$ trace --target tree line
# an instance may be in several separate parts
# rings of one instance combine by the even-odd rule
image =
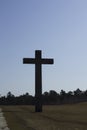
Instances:
[[[79,88],[74,91],[65,92],[64,90],[61,90],[60,93],[55,92],[57,91],[51,90],[48,92],[44,92],[42,95],[42,101],[44,105],[53,105],[66,104],[70,104],[74,103],[83,102],[87,101],[87,90],[85,91],[81,91]],[[11,92],[8,92],[6,96],[1,96],[0,99],[0,105],[34,105],[35,103],[35,97],[31,95],[28,94],[30,93],[26,93],[22,95],[18,96],[13,95]]]

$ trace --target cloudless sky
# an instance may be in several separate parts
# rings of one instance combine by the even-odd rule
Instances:
[[[75,90],[79,87],[83,91],[87,89],[87,0],[0,0],[0,94],[5,96],[9,90],[15,95],[19,95],[28,92],[33,95],[35,94],[35,66],[31,64],[32,65],[24,65],[21,60],[25,57],[35,58],[35,50],[42,50],[42,58],[54,58],[54,65],[43,65],[43,92],[45,91],[54,90],[58,92],[62,89],[66,91],[71,91]]]

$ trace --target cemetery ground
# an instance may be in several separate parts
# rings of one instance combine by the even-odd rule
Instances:
[[[11,130],[87,130],[87,102],[83,103],[74,104],[64,105],[58,105],[54,106],[50,105],[43,106],[43,111],[44,112],[40,113],[41,112],[35,113],[34,106],[4,106],[0,106],[0,109],[1,107],[4,114],[6,121],[7,119],[8,126],[10,129]]]

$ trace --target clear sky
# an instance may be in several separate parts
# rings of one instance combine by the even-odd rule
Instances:
[[[43,58],[54,58],[54,65],[43,65],[43,92],[45,91],[54,90],[58,92],[62,89],[66,91],[72,91],[78,88],[82,90],[87,90],[87,0],[0,0],[0,94],[5,96],[9,90],[15,95],[19,95],[28,92],[33,95],[35,94],[35,65],[24,65],[21,60],[25,57],[35,58],[35,50],[42,50],[42,54]]]

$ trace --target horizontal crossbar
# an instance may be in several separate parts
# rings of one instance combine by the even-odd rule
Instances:
[[[54,60],[52,59],[41,59],[41,64],[53,64],[54,62]]]
[[[23,64],[53,64],[54,62],[54,60],[52,59],[40,59],[28,58],[23,58]]]
[[[35,64],[36,60],[33,58],[23,58],[23,64]]]

